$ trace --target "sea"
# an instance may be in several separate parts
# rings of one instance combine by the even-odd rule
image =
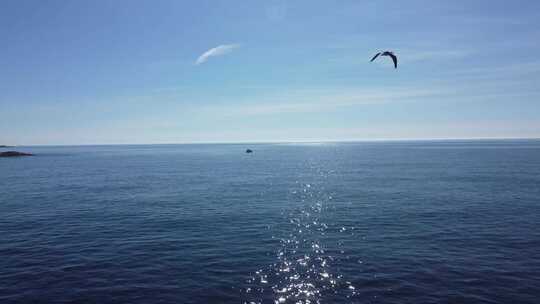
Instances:
[[[137,145],[16,147],[19,151],[35,153],[32,157],[0,158],[0,303],[406,303],[540,303],[540,140],[453,140],[449,141],[401,141],[324,143]]]

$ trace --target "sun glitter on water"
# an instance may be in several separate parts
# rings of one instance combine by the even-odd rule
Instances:
[[[325,237],[333,223],[326,223],[326,213],[331,212],[329,207],[333,196],[324,189],[324,181],[328,174],[319,170],[317,183],[304,183],[296,182],[299,188],[291,191],[294,201],[298,203],[293,210],[283,214],[290,228],[283,236],[276,236],[279,240],[279,247],[276,251],[276,262],[268,267],[258,270],[248,281],[248,286],[244,291],[245,298],[249,299],[243,303],[253,304],[268,303],[295,303],[300,304],[319,303],[328,296],[338,296],[352,300],[357,294],[356,289],[350,282],[345,280],[333,264],[338,262],[344,252],[343,249],[331,248],[331,254],[327,250],[328,244],[325,243]],[[338,227],[337,234],[347,231],[346,227]]]

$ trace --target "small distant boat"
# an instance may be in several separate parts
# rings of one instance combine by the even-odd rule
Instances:
[[[244,152],[248,153],[252,153],[254,152],[250,149],[248,149]]]

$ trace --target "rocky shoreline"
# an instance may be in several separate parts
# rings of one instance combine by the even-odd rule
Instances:
[[[5,152],[0,152],[0,157],[16,157],[29,156],[33,156],[33,154],[20,152],[16,151],[7,151]]]

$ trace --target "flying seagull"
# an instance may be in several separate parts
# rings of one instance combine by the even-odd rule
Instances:
[[[375,55],[371,60],[370,62],[373,62],[377,57],[382,56],[387,56],[391,57],[394,64],[394,66],[397,70],[397,57],[393,52],[389,51],[383,51],[385,52],[380,52],[376,54]]]

